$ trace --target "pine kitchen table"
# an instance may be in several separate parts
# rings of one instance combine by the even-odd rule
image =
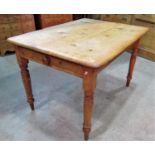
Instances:
[[[28,69],[28,64],[29,60],[35,61],[35,62],[46,65],[53,68],[72,74],[79,77],[83,80],[84,98],[84,108],[83,113],[84,121],[83,125],[84,139],[88,140],[91,127],[91,120],[93,104],[93,99],[94,91],[96,86],[96,82],[97,74],[116,58],[126,50],[129,46],[133,46],[133,51],[130,60],[126,86],[129,86],[133,71],[136,59],[137,52],[140,39],[148,30],[148,28],[143,27],[117,23],[96,20],[88,19],[84,18],[76,21],[73,21],[63,24],[24,34],[17,36],[9,38],[8,41],[14,44],[16,49],[16,55],[19,66],[21,70],[21,74],[26,93],[27,100],[32,110],[34,110],[34,100],[32,92],[31,83],[30,77]]]

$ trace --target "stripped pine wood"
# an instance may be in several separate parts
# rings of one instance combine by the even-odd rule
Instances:
[[[144,27],[134,26],[123,24],[114,23],[88,19],[82,19],[77,21],[71,22],[57,26],[48,28],[38,31],[33,32],[10,38],[9,37],[9,41],[15,44],[35,50],[39,52],[45,53],[54,56],[67,60],[92,67],[98,67],[105,64],[114,57],[122,52],[126,48],[134,42],[145,33],[148,29]]]
[[[127,86],[129,86],[130,81],[132,77],[134,67],[136,60],[136,56],[138,49],[139,41],[142,36],[148,29],[144,27],[133,26],[122,24],[113,23],[87,19],[82,19],[77,21],[71,22],[57,26],[48,28],[43,30],[37,31],[14,37],[7,39],[11,42],[16,46],[16,54],[19,65],[21,70],[21,74],[27,97],[29,103],[32,110],[34,110],[33,99],[30,76],[28,70],[28,61],[31,60],[44,65],[72,74],[79,77],[83,80],[84,100],[83,114],[84,118],[83,128],[84,134],[84,139],[87,140],[89,139],[89,134],[91,130],[91,120],[93,108],[93,98],[96,85],[97,81],[97,74],[110,63],[122,53],[129,46],[133,46],[133,53],[130,60],[128,76],[127,77]]]

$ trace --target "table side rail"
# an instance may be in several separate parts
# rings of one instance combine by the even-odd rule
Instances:
[[[68,60],[64,60],[51,56],[50,55],[37,52],[34,51],[29,49],[17,46],[15,47],[17,54],[18,52],[18,55],[25,58],[29,60],[31,60],[38,63],[51,67],[58,70],[66,72],[79,77],[82,78],[83,78],[85,71],[90,70],[90,68],[85,66],[82,66],[82,65],[67,61]]]

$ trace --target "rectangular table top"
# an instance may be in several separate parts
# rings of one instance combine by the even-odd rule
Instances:
[[[9,38],[8,41],[16,45],[30,49],[34,50],[37,52],[45,53],[53,56],[83,65],[88,66],[95,68],[99,67],[107,63],[125,50],[129,46],[147,32],[148,28],[143,27],[117,23],[111,22],[88,19],[84,18],[79,20],[70,22],[56,26],[54,26],[40,30],[32,32]]]

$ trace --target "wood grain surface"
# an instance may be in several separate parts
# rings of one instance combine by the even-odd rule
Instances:
[[[140,38],[144,34],[148,31],[148,28],[143,27],[117,23],[88,19],[84,18],[79,20],[70,22],[56,26],[51,27],[17,36],[9,38],[8,41],[13,43],[13,44],[28,48],[36,51],[37,52],[45,53],[56,57],[77,63],[83,65],[96,68],[101,66],[107,63],[115,57],[121,53],[130,45]]]

